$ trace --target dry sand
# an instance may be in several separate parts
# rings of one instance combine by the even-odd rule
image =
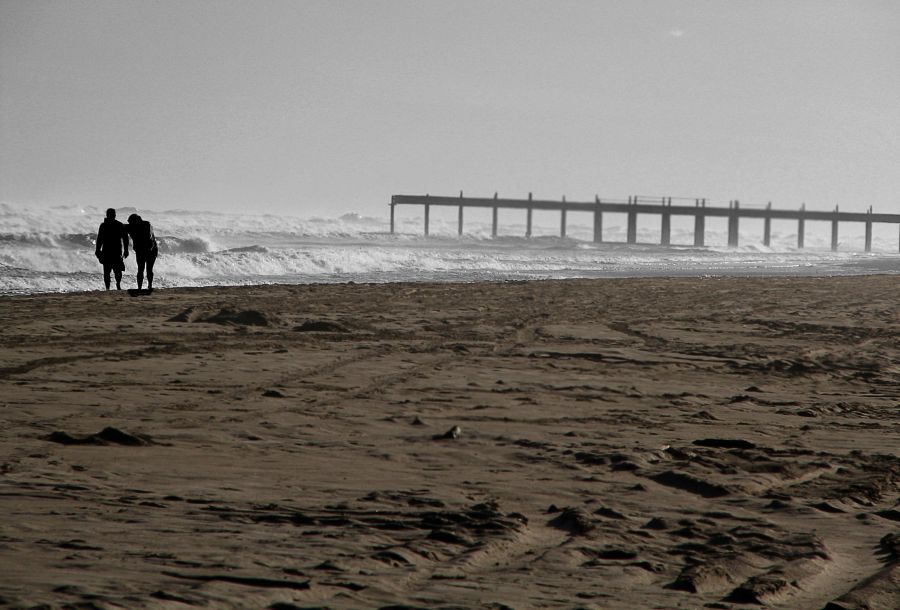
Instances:
[[[7,607],[78,608],[612,608],[688,608],[895,609],[900,607],[900,412],[900,277],[640,279],[476,284],[323,285],[163,290],[142,299],[104,292],[0,299],[0,596]]]

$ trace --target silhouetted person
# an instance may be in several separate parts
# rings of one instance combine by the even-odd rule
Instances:
[[[137,278],[138,289],[142,289],[145,265],[148,285],[148,290],[152,290],[153,274],[153,267],[158,254],[158,246],[150,221],[144,221],[138,214],[131,214],[128,218],[127,230],[132,242],[132,248],[138,265]]]
[[[114,272],[117,290],[121,290],[121,280],[124,269],[124,260],[128,255],[128,234],[123,224],[116,219],[116,210],[111,208],[106,211],[106,218],[99,228],[96,241],[95,254],[104,267],[104,282],[107,290],[110,290],[110,271]]]

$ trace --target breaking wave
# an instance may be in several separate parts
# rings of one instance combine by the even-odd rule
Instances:
[[[156,265],[157,286],[184,286],[355,281],[456,281],[644,275],[900,273],[895,236],[876,235],[874,253],[860,254],[862,239],[848,231],[838,253],[830,253],[830,233],[809,231],[806,239],[807,249],[798,251],[792,226],[773,232],[772,246],[761,246],[750,225],[741,234],[741,248],[726,248],[726,227],[708,227],[706,248],[694,248],[690,227],[672,227],[672,249],[649,245],[659,241],[658,227],[639,226],[638,240],[645,245],[624,246],[625,237],[625,227],[608,221],[601,244],[593,243],[589,216],[580,224],[571,220],[565,238],[558,237],[558,217],[535,223],[535,238],[524,239],[524,219],[504,218],[501,235],[492,239],[490,219],[467,219],[464,237],[457,236],[456,217],[433,215],[430,236],[422,235],[422,217],[412,215],[398,219],[396,235],[390,233],[388,219],[350,213],[334,218],[303,218],[269,215],[242,215],[176,210],[159,212],[118,208],[120,218],[136,211],[152,223],[160,244],[160,258]],[[103,286],[93,251],[96,232],[105,211],[98,208],[57,207],[31,210],[0,203],[0,294],[93,290]],[[134,261],[126,259],[126,275],[133,283]]]

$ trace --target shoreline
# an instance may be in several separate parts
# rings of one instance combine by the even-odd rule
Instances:
[[[0,510],[10,517],[0,527],[0,561],[10,569],[0,577],[0,598],[12,607],[77,603],[144,608],[202,605],[225,608],[434,606],[568,608],[581,604],[615,608],[758,604],[773,608],[896,607],[900,562],[889,536],[900,531],[900,330],[898,277],[887,274],[850,276],[658,277],[478,282],[337,283],[165,288],[139,299],[97,291],[0,297],[0,387],[7,424],[0,432]]]
[[[283,276],[279,276],[271,282],[252,282],[237,284],[182,285],[157,287],[157,290],[189,290],[259,287],[277,287],[331,285],[392,285],[421,284],[456,285],[533,282],[548,282],[659,279],[697,279],[712,278],[727,279],[754,278],[758,279],[773,278],[838,278],[843,277],[900,276],[900,269],[878,269],[873,269],[840,272],[836,270],[826,271],[818,268],[803,272],[794,267],[780,268],[766,267],[759,269],[722,270],[711,267],[698,270],[677,270],[667,269],[658,273],[651,271],[640,272],[626,271],[618,272],[608,271],[594,275],[551,276],[503,277],[464,279],[448,272],[448,278],[400,279],[388,279],[381,281],[335,277],[331,282],[318,278],[307,281],[285,282]],[[0,292],[0,299],[36,296],[75,295],[107,292],[102,287],[102,274],[97,273],[100,289],[36,292]],[[889,259],[870,261],[893,265],[894,261]],[[137,286],[126,286],[119,292],[124,292]]]

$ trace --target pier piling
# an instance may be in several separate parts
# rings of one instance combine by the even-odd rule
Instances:
[[[492,237],[497,237],[498,233],[498,207],[496,203],[498,199],[498,195],[495,191],[493,199],[495,203],[492,209]]]
[[[832,220],[831,227],[831,251],[835,253],[838,249],[838,221],[836,218]],[[839,211],[838,206],[836,205],[834,210],[836,215]]]
[[[567,211],[564,206],[560,211],[560,237],[565,239],[566,235],[566,229]],[[561,201],[565,206],[566,200],[564,195]]]
[[[532,238],[532,224],[533,208],[531,204],[533,200],[532,193],[529,192],[528,199],[529,204],[527,209],[526,226],[526,238]]]
[[[636,244],[637,228],[637,211],[633,209],[637,204],[637,196],[629,197],[629,209],[627,213],[627,244]]]
[[[595,198],[594,220],[593,229],[593,243],[602,243],[602,228],[603,224],[601,202],[598,194]]]
[[[668,211],[664,211],[661,215],[661,245],[667,246],[670,245],[671,239],[671,216]],[[671,196],[666,203],[666,197],[662,201],[664,207],[671,207]]]
[[[739,242],[739,217],[738,213],[739,205],[739,201],[735,200],[730,202],[729,206],[732,211],[729,215],[728,220],[728,247],[737,247]]]
[[[867,212],[867,217],[865,221],[865,252],[871,252],[872,240],[872,222],[871,218],[872,214],[872,207],[870,206]]]
[[[703,247],[705,244],[705,215],[698,213],[694,216],[695,223],[694,224],[694,247]],[[705,207],[706,199],[697,199],[695,202],[695,207]]]

